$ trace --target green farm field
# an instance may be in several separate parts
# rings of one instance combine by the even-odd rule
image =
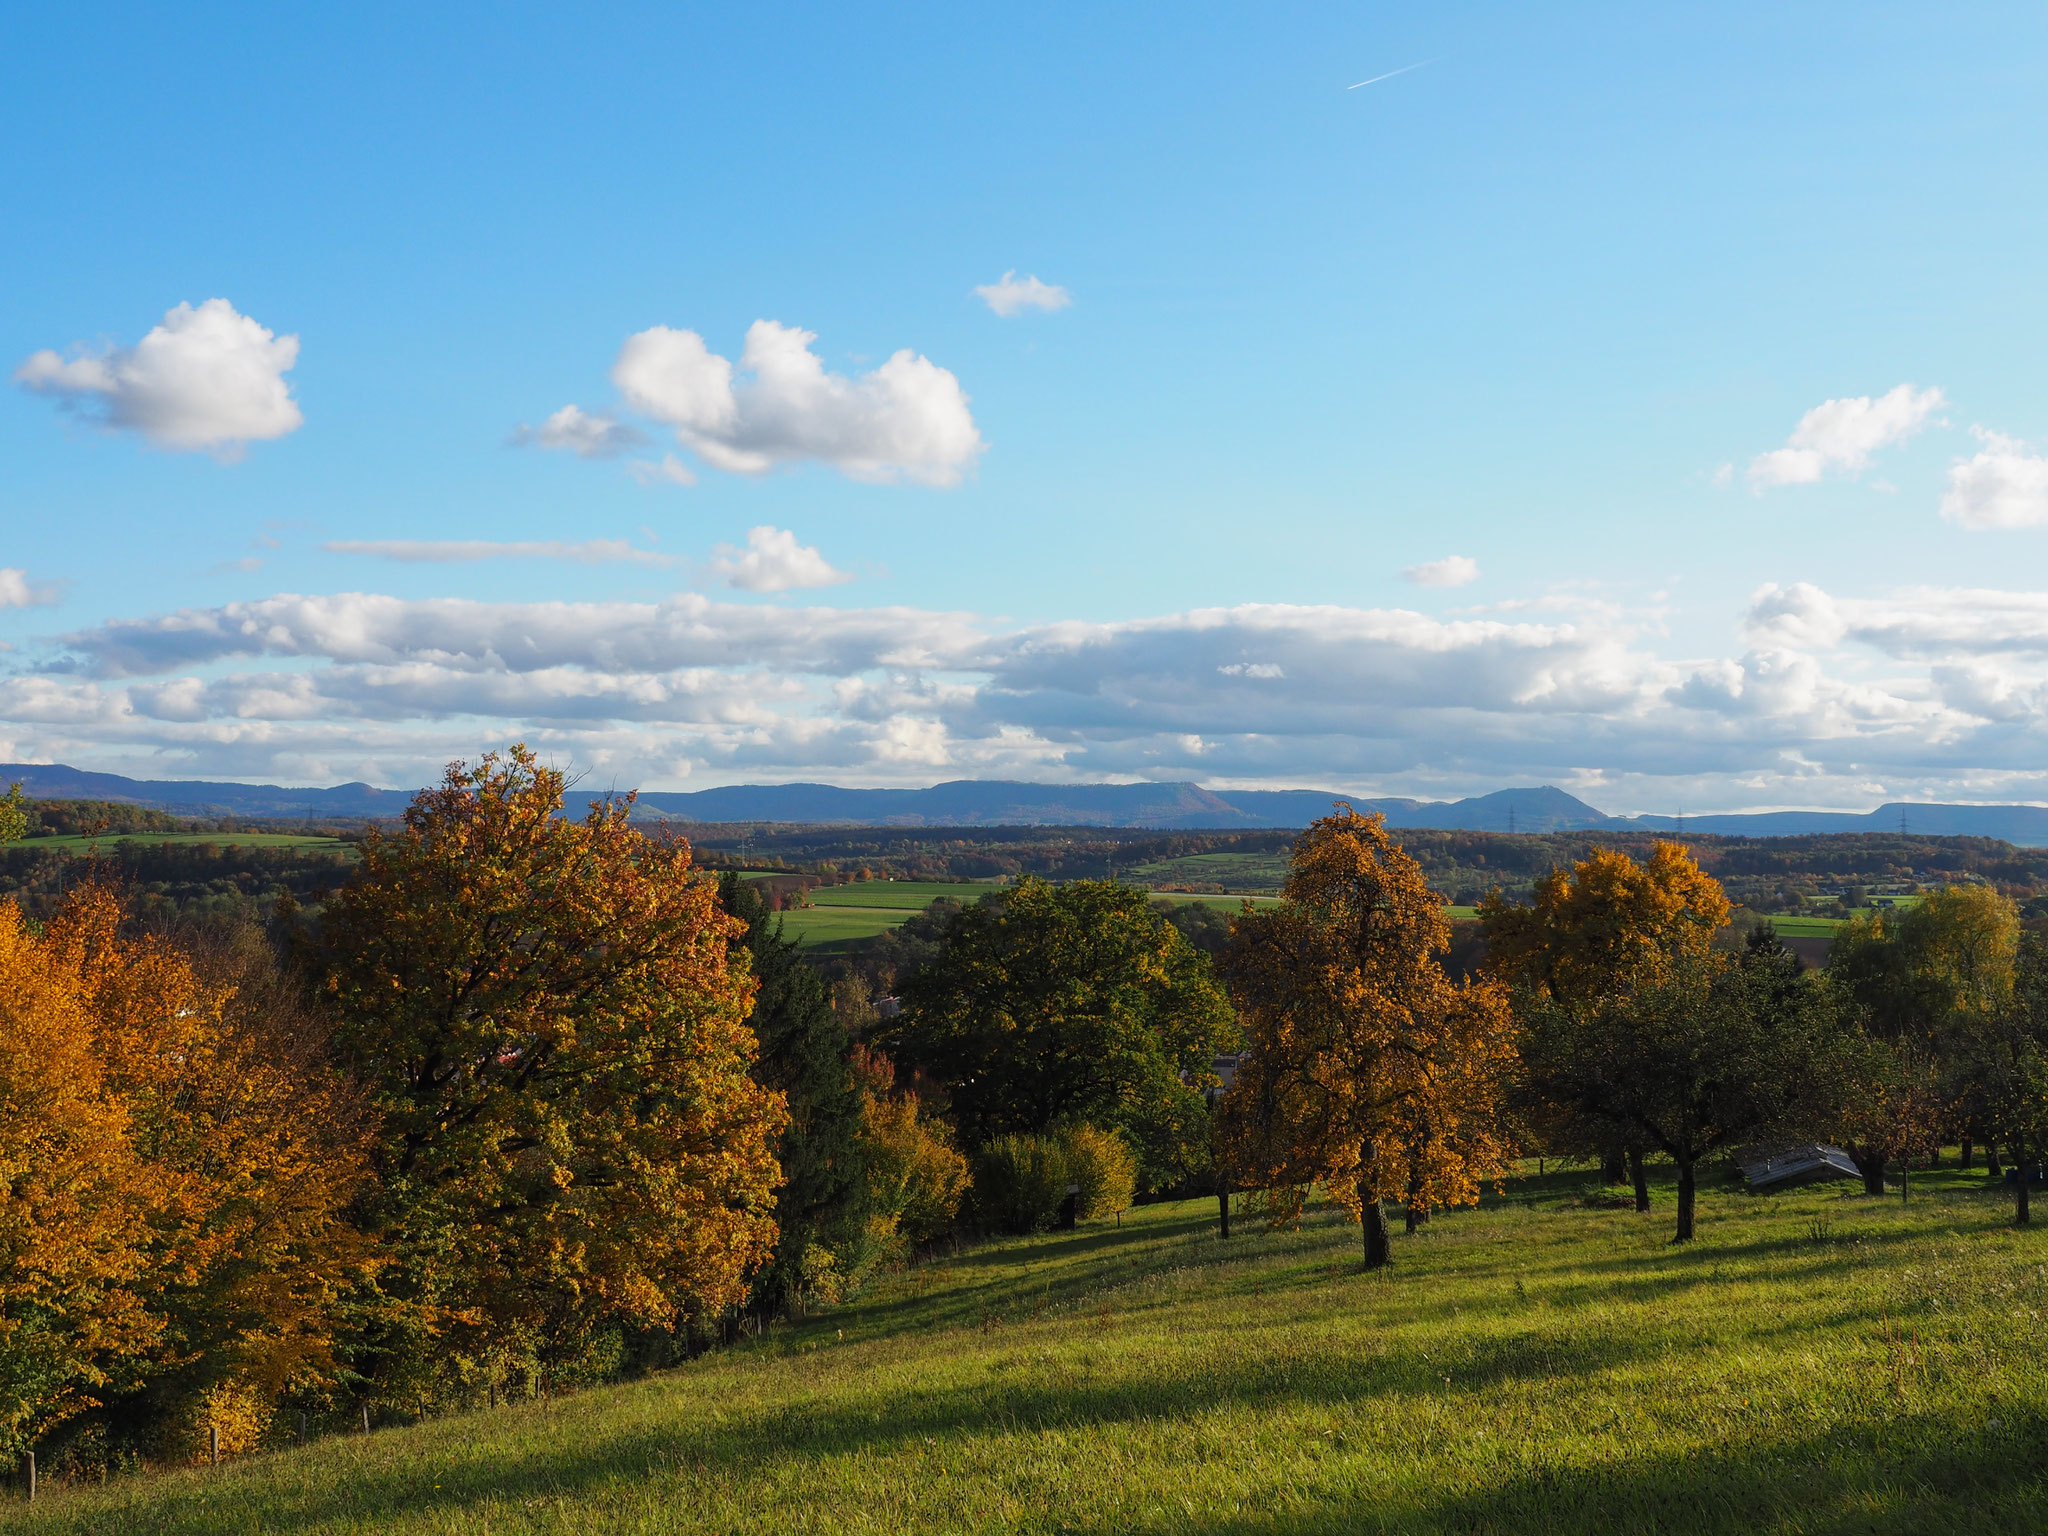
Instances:
[[[1117,873],[1136,884],[1221,884],[1229,891],[1277,893],[1286,878],[1288,856],[1284,850],[1270,853],[1249,853],[1231,852],[1193,855],[1138,864]]]
[[[1832,938],[1844,925],[1844,920],[1828,918],[1788,915],[1751,916],[1745,913],[1739,922],[1745,929],[1761,922],[1769,922],[1782,938]]]
[[[942,897],[970,904],[989,892],[1004,888],[996,883],[896,882],[876,881],[821,888],[810,893],[811,906],[781,913],[785,935],[814,948],[827,948],[868,938],[901,924]],[[1198,904],[1236,911],[1245,898],[1236,896],[1191,896],[1180,893],[1160,893],[1154,900],[1174,904]],[[1270,905],[1275,898],[1253,898],[1257,905]]]
[[[970,905],[989,892],[1003,887],[997,882],[956,882],[868,881],[815,889],[809,895],[815,907],[900,911],[907,913],[922,911],[934,901],[943,898]]]
[[[344,1432],[234,1465],[48,1490],[37,1506],[8,1505],[0,1529],[69,1533],[770,1533],[1055,1532],[1081,1536],[1348,1536],[1357,1532],[2008,1533],[2048,1529],[2047,1231],[2015,1231],[2003,1195],[1956,1171],[1915,1176],[1912,1206],[1824,1189],[1764,1198],[1707,1185],[1698,1242],[1674,1248],[1668,1182],[1649,1216],[1607,1207],[1591,1173],[1553,1171],[1476,1210],[1444,1214],[1398,1245],[1392,1270],[1362,1273],[1356,1226],[1318,1204],[1298,1231],[1217,1237],[1212,1200],[1146,1207],[1072,1233],[1005,1241],[908,1271],[862,1301],[661,1375],[617,1387],[358,1434]]]

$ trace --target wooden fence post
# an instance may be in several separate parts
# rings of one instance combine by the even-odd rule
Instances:
[[[366,1400],[361,1406],[361,1417],[362,1429],[365,1434],[370,1433],[370,1411]]]
[[[36,1457],[34,1451],[25,1452],[26,1460],[27,1494],[29,1502],[34,1503],[37,1492],[37,1476]]]

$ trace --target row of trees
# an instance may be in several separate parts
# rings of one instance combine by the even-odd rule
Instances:
[[[565,820],[563,779],[521,749],[452,770],[389,834],[366,838],[354,875],[313,914],[282,910],[275,929],[140,929],[109,887],[78,886],[41,926],[0,902],[0,1435],[74,1469],[250,1448],[300,1412],[389,1414],[549,1387],[666,1359],[741,1318],[831,1297],[892,1253],[950,1227],[967,1177],[964,1158],[882,1053],[854,1050],[817,977],[780,941],[742,884],[703,879],[684,844],[643,838],[617,802]]]
[[[1216,925],[1165,922],[1144,893],[1106,881],[1024,882],[920,928],[899,1014],[882,1019],[856,980],[829,989],[745,880],[705,878],[683,843],[643,837],[620,802],[565,820],[563,779],[520,749],[451,771],[390,833],[366,838],[352,878],[313,912],[282,906],[273,931],[141,931],[108,889],[79,887],[41,928],[0,903],[0,1420],[15,1445],[61,1450],[78,1466],[257,1445],[284,1413],[419,1410],[661,1363],[727,1329],[848,1296],[882,1264],[951,1230],[964,1205],[982,1225],[1029,1229],[1058,1210],[1106,1215],[1149,1188],[1243,1192],[1270,1220],[1292,1220],[1318,1184],[1361,1221],[1368,1264],[1391,1259],[1390,1205],[1414,1228],[1541,1147],[1634,1166],[1660,1152],[1679,1167],[1679,1238],[1690,1238],[1701,1161],[1742,1143],[1815,1133],[1846,1137],[1872,1167],[1956,1131],[2029,1160],[2048,1131],[2048,960],[1988,892],[1954,892],[1852,928],[1827,975],[1809,975],[1765,933],[1736,955],[1714,949],[1728,903],[1680,848],[1657,847],[1644,864],[1607,849],[1541,881],[1532,906],[1487,902],[1488,963],[1454,980],[1441,900],[1379,819],[1340,811],[1297,840],[1283,902]],[[1242,1050],[1224,1093],[1216,1059]]]
[[[1887,1161],[1926,1155],[1949,1136],[2006,1148],[2021,1166],[2015,1217],[2028,1220],[2028,1169],[2048,1139],[2048,945],[2021,936],[2012,904],[1982,886],[1944,890],[1910,909],[1867,915],[1843,935],[1825,973],[1808,973],[1764,925],[1737,954],[1715,949],[1730,904],[1681,846],[1658,844],[1644,864],[1608,848],[1542,878],[1526,907],[1491,896],[1481,908],[1489,948],[1482,978],[1452,985],[1441,964],[1450,941],[1437,898],[1379,819],[1346,811],[1315,824],[1297,844],[1283,905],[1236,921],[1222,964],[1248,1035],[1248,1056],[1222,1106],[1219,1176],[1254,1189],[1277,1216],[1293,1215],[1309,1185],[1320,1183],[1363,1223],[1367,1265],[1386,1263],[1391,1252],[1383,1202],[1405,1203],[1411,1227],[1430,1210],[1473,1200],[1481,1180],[1500,1176],[1515,1149],[1590,1156],[1633,1174],[1639,1210],[1649,1206],[1644,1157],[1661,1152],[1677,1169],[1677,1241],[1694,1237],[1699,1165],[1718,1152],[1809,1137],[1845,1139],[1878,1193]]]

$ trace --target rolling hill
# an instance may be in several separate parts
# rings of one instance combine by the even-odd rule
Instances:
[[[1909,830],[1920,836],[1984,836],[2027,847],[2048,846],[2048,806],[1888,803],[1870,812],[1797,811],[1671,816],[1614,817],[1553,786],[1513,788],[1450,802],[1348,796],[1333,790],[1211,790],[1190,782],[1119,784],[1046,784],[962,779],[919,789],[863,789],[812,783],[728,786],[692,792],[648,791],[639,796],[638,812],[651,818],[699,824],[761,823],[891,827],[1073,826],[1171,830],[1294,829],[1324,814],[1339,800],[1385,815],[1390,827],[1539,834],[1582,830],[1669,831],[1754,837]],[[138,780],[59,765],[0,764],[0,786],[18,780],[37,799],[97,799],[151,806],[187,815],[364,819],[396,816],[410,800],[412,792],[354,783],[315,789],[185,780]]]

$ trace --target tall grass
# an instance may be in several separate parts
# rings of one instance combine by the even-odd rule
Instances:
[[[1442,1214],[1399,1246],[1392,1271],[1361,1274],[1352,1226],[1316,1207],[1301,1231],[1216,1238],[1209,1202],[1138,1209],[1114,1227],[1007,1241],[905,1274],[867,1301],[645,1382],[317,1444],[223,1468],[61,1491],[0,1521],[9,1529],[91,1532],[1197,1532],[2017,1532],[2048,1529],[2048,1235],[2009,1229],[2009,1203],[1957,1173],[1915,1176],[1911,1208],[1828,1189],[1769,1198],[1707,1190],[1698,1243],[1670,1246],[1668,1188],[1650,1217],[1587,1205],[1589,1176],[1553,1173],[1476,1212]]]

